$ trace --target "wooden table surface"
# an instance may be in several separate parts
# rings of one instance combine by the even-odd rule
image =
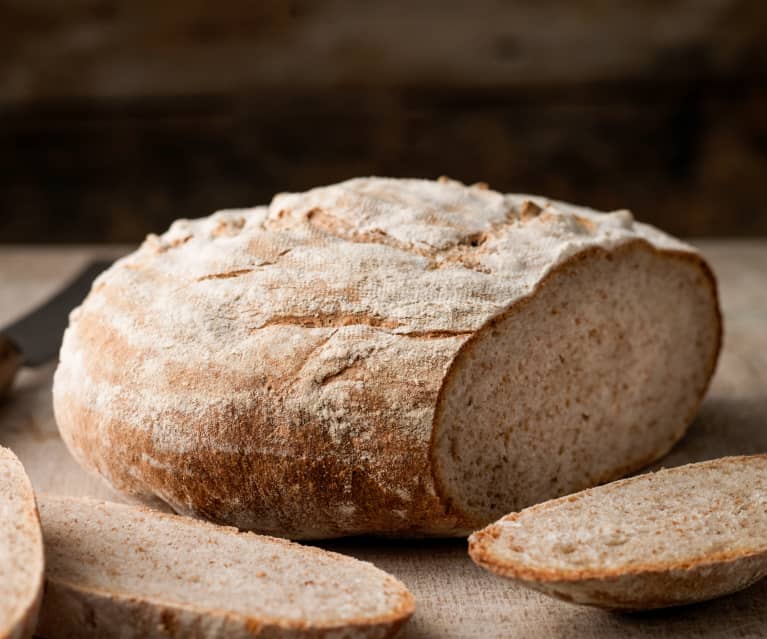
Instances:
[[[402,635],[410,639],[538,637],[767,637],[767,578],[746,591],[712,602],[674,610],[637,614],[615,614],[562,603],[524,589],[475,567],[466,554],[466,540],[396,541],[355,539],[324,542],[322,546],[368,560],[401,578],[417,597],[417,612]],[[763,241],[707,241],[697,243],[709,259],[719,279],[725,322],[724,348],[712,387],[685,439],[663,460],[662,465],[671,466],[728,454],[767,452],[767,239]],[[12,399],[0,407],[0,443],[13,449],[22,460],[37,491],[121,500],[117,495],[86,474],[72,460],[58,436],[51,409],[52,364],[42,369],[21,371]],[[42,301],[90,258],[120,255],[126,248],[21,248],[0,246],[0,327]]]

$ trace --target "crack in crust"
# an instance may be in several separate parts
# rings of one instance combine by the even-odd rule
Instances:
[[[407,326],[389,318],[384,318],[373,316],[363,313],[317,313],[309,315],[285,315],[275,316],[258,326],[253,328],[254,332],[270,326],[298,326],[304,328],[337,328],[349,326],[367,326],[375,328],[389,329],[388,334],[411,338],[446,338],[473,334],[475,330],[451,330],[447,329],[425,330],[419,330],[398,332],[395,330]]]
[[[297,367],[296,366],[289,376],[290,381],[287,387],[291,389],[302,379],[304,370],[312,361],[313,356],[329,342],[337,333],[339,329],[337,328],[320,339],[302,359]]]
[[[225,272],[215,273],[210,274],[196,278],[198,282],[203,281],[214,279],[227,279],[241,276],[252,272],[255,269],[249,268],[244,268]]]
[[[227,279],[241,276],[253,272],[258,267],[262,267],[274,265],[279,261],[279,259],[291,252],[293,248],[288,248],[278,253],[274,259],[262,261],[254,267],[248,267],[226,271],[208,274],[196,278],[197,282],[215,279]]]
[[[525,200],[519,207],[511,206],[502,220],[490,225],[487,229],[464,236],[447,248],[439,248],[426,244],[420,245],[404,242],[393,237],[383,229],[377,228],[367,231],[360,231],[348,222],[319,207],[313,207],[302,216],[304,221],[323,234],[354,243],[381,245],[430,260],[427,268],[431,270],[457,266],[485,274],[492,274],[492,269],[481,262],[481,257],[492,252],[484,245],[491,239],[510,226],[534,220],[544,210],[554,210],[551,206],[541,207],[530,200]],[[274,219],[267,221],[266,227],[273,229],[283,228],[289,219],[289,209],[281,209]]]
[[[318,379],[317,382],[321,385],[326,385],[332,382],[350,378],[353,374],[364,370],[362,363],[363,358],[362,354],[355,354],[351,360],[343,365],[333,372],[329,372]]]
[[[401,324],[391,319],[373,316],[363,313],[325,313],[319,312],[308,315],[294,315],[290,314],[273,316],[259,326],[254,327],[254,331],[270,326],[289,325],[299,326],[305,328],[318,328],[331,327],[335,328],[356,325],[365,325],[379,328],[399,328]]]
[[[170,239],[165,239],[153,233],[148,235],[147,236],[145,242],[146,247],[156,254],[161,254],[184,245],[185,244],[194,238],[194,233],[187,233],[183,236]]]

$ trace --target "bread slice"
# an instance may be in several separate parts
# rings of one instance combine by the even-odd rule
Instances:
[[[369,563],[311,547],[137,507],[86,499],[46,496],[41,498],[40,510],[46,549],[46,591],[37,634],[48,639],[77,638],[182,637],[335,637],[390,637],[413,614],[415,600],[402,583]]]
[[[43,541],[33,489],[21,463],[10,450],[0,447],[0,639],[20,639],[32,636],[37,620],[43,584]]]
[[[100,275],[84,304],[72,314],[54,381],[54,408],[61,435],[76,459],[121,492],[148,502],[161,500],[175,511],[262,533],[300,539],[362,534],[464,536],[509,512],[623,476],[663,456],[684,433],[705,392],[717,361],[721,328],[714,275],[694,248],[636,221],[627,210],[604,213],[535,196],[507,194],[451,181],[362,178],[301,193],[277,195],[268,207],[220,212],[199,220],[181,220]]]
[[[507,516],[469,538],[469,553],[476,563],[489,570],[566,601],[615,609],[651,609],[702,601],[743,589],[767,575],[767,454],[741,457],[728,457],[638,476],[547,502]]]

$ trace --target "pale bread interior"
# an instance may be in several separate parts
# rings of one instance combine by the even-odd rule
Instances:
[[[665,454],[682,435],[705,390],[717,354],[719,325],[714,290],[696,259],[659,253],[644,245],[635,244],[609,252],[597,249],[577,257],[545,278],[533,296],[515,305],[502,320],[488,327],[459,354],[442,391],[433,451],[438,480],[452,505],[481,525],[506,513],[624,475]]]
[[[85,591],[100,592],[106,596],[127,597],[170,605],[186,606],[210,614],[237,614],[277,625],[319,627],[334,627],[400,619],[412,612],[412,598],[400,582],[366,562],[322,550],[171,515],[166,515],[130,506],[80,499],[47,496],[41,499],[40,510],[46,544],[47,578]]]
[[[495,532],[481,537],[483,563],[497,566],[501,572],[526,575],[534,580],[536,572],[553,579],[585,578],[634,571],[692,567],[697,564],[735,559],[767,552],[767,455],[746,457],[731,457],[652,473],[589,490],[532,508],[506,518],[491,527]]]
[[[0,447],[0,636],[7,636],[19,625],[25,623],[25,618],[36,602],[42,586],[43,561],[42,538],[31,485],[20,462],[6,449]]]

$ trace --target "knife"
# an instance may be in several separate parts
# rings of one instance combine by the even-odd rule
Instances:
[[[0,330],[0,399],[8,394],[17,371],[23,366],[38,367],[54,359],[60,350],[63,334],[68,322],[69,313],[82,302],[89,291],[94,279],[110,265],[112,261],[93,261],[84,267],[67,285],[40,306],[11,324]]]

